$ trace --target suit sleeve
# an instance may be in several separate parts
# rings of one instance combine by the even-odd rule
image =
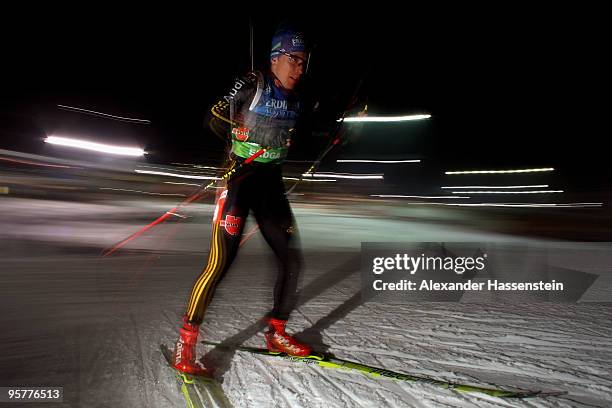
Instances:
[[[230,90],[212,106],[206,117],[206,121],[211,130],[218,136],[225,141],[231,141],[231,128],[243,126],[243,107],[251,102],[257,90],[257,83],[258,75],[254,71],[244,76],[237,78]]]

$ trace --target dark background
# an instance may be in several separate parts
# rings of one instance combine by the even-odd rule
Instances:
[[[150,153],[148,160],[156,162],[185,161],[203,163],[223,157],[224,144],[202,125],[204,116],[211,104],[231,86],[234,76],[250,70],[249,27],[253,25],[256,66],[265,67],[272,31],[288,15],[298,18],[316,44],[305,88],[320,102],[322,117],[339,117],[356,91],[355,111],[367,103],[370,114],[432,113],[433,118],[426,122],[386,125],[366,125],[330,157],[422,158],[437,170],[534,167],[556,167],[566,187],[597,189],[608,185],[605,142],[610,129],[607,119],[608,102],[607,30],[598,10],[512,8],[454,7],[443,6],[332,12],[322,9],[305,13],[273,7],[274,13],[255,13],[237,8],[223,12],[203,9],[133,10],[114,9],[109,6],[103,10],[46,10],[6,18],[12,24],[3,28],[3,89],[0,100],[0,148],[44,154],[43,136],[68,130],[94,134],[98,140],[143,146]],[[61,111],[57,103],[125,116],[152,120],[149,126],[122,123]],[[323,145],[324,126],[311,140],[301,140],[291,157],[299,159],[314,158]],[[267,3],[256,9],[272,8]]]

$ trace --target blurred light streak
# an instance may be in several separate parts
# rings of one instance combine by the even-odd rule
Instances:
[[[108,145],[68,138],[54,136],[50,136],[45,139],[46,144],[47,143],[64,146],[79,148],[100,152],[107,153],[130,156],[142,156],[146,153],[142,149],[130,147],[124,147]]]
[[[9,158],[0,157],[0,160],[17,163],[24,164],[34,165],[46,167],[61,168],[73,168],[75,167],[60,165],[56,165],[43,163],[39,163],[26,160],[9,159]]]
[[[390,198],[412,198],[433,199],[467,199],[471,198],[468,196],[424,196],[404,195],[369,195],[373,197]]]
[[[9,187],[4,186],[0,186],[0,194],[9,194]]]
[[[184,194],[164,193],[156,193],[143,191],[126,189],[110,188],[102,188],[101,186],[100,190],[110,190],[117,191],[132,192],[145,194],[149,195],[166,196],[178,196],[183,197],[186,195]]]
[[[340,173],[335,173],[321,172],[319,173],[305,173],[301,175],[304,177],[310,177],[333,178],[356,179],[383,179],[383,174],[362,174]]]
[[[164,182],[164,184],[182,185],[193,186],[197,186],[197,187],[201,186],[200,184],[190,183],[171,182]]]
[[[334,182],[337,180],[331,179],[320,180],[312,179],[302,179],[302,181],[315,182]],[[293,180],[297,181],[301,180],[299,178],[289,177],[283,177],[284,180]]]
[[[580,208],[599,207],[603,206],[603,203],[451,203],[429,202],[409,202],[405,204],[420,205],[431,205],[448,206],[471,207],[492,207],[515,208]]]
[[[167,214],[179,217],[180,218],[185,219],[189,217],[185,216],[184,216],[172,211],[168,211]]]
[[[486,188],[497,189],[504,189],[527,188],[547,188],[550,186],[548,185],[518,185],[514,186],[444,186],[440,188],[445,189],[460,189],[469,188],[482,189]]]
[[[101,117],[110,119],[130,122],[144,124],[151,124],[150,120],[125,117],[108,114],[91,110],[63,105],[58,104],[57,107],[61,109],[82,113],[88,114]]]
[[[448,175],[469,174],[497,174],[520,173],[543,172],[554,171],[554,168],[535,168],[533,169],[527,169],[505,170],[485,170],[463,171],[448,171],[444,173]]]
[[[515,203],[477,203],[473,204],[445,204],[448,205],[458,206],[473,207],[513,207],[518,208],[522,207],[533,208],[571,208],[594,207],[601,207],[604,203],[527,203],[523,204]]]
[[[410,160],[378,160],[358,159],[340,159],[336,161],[339,163],[380,163],[385,164],[408,163],[418,163],[422,161],[420,159]]]
[[[455,191],[451,192],[454,194],[534,194],[557,193],[563,193],[563,190],[535,190],[531,191]]]
[[[206,166],[193,164],[183,163],[172,163],[170,164],[181,166],[185,166],[189,167],[200,168],[216,170],[227,170],[227,168],[220,167]]]
[[[207,176],[199,176],[191,175],[179,174],[164,172],[144,170],[135,170],[136,173],[167,176],[172,177],[191,179],[212,180],[221,180],[221,178],[219,177]]]
[[[428,119],[432,116],[428,114],[421,114],[417,115],[393,116],[373,116],[353,117],[349,117],[338,119],[337,122],[393,122],[411,121]]]
[[[206,175],[206,173],[199,171],[187,170],[171,168],[154,166],[143,165],[139,165],[136,167],[143,168],[147,168],[164,170],[169,171],[176,171],[184,173],[200,175]]]
[[[193,167],[200,169],[200,168],[204,169],[219,170],[225,171],[229,169],[226,167],[222,167],[206,166],[196,165]]]

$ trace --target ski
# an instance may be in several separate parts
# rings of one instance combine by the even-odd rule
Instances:
[[[175,374],[181,393],[185,399],[188,408],[231,408],[231,405],[227,399],[219,383],[211,378],[192,375],[177,370],[172,364],[172,353],[166,345],[159,346],[167,364],[171,367]]]
[[[376,377],[384,377],[401,381],[425,383],[460,392],[467,393],[480,393],[495,397],[506,398],[521,398],[551,396],[556,396],[564,394],[566,392],[547,392],[527,390],[507,390],[500,388],[490,388],[479,386],[451,382],[422,376],[410,375],[347,360],[337,358],[330,354],[314,353],[305,357],[301,357],[291,356],[285,353],[279,352],[272,352],[264,348],[249,347],[241,346],[226,346],[220,343],[207,341],[203,341],[204,344],[215,346],[222,348],[234,349],[255,354],[286,359],[287,360],[328,368],[340,369],[350,371],[355,371]]]

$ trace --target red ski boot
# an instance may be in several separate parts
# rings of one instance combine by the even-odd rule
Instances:
[[[288,321],[272,318],[268,318],[269,329],[265,334],[267,347],[269,351],[278,352],[283,352],[289,355],[303,357],[310,355],[311,351],[310,347],[299,342],[285,332],[285,326]]]
[[[189,322],[187,316],[183,316],[184,325],[180,330],[180,335],[175,345],[173,356],[173,366],[179,371],[190,374],[200,376],[211,376],[208,370],[200,366],[195,360],[197,339],[199,331],[199,325],[194,324]]]

